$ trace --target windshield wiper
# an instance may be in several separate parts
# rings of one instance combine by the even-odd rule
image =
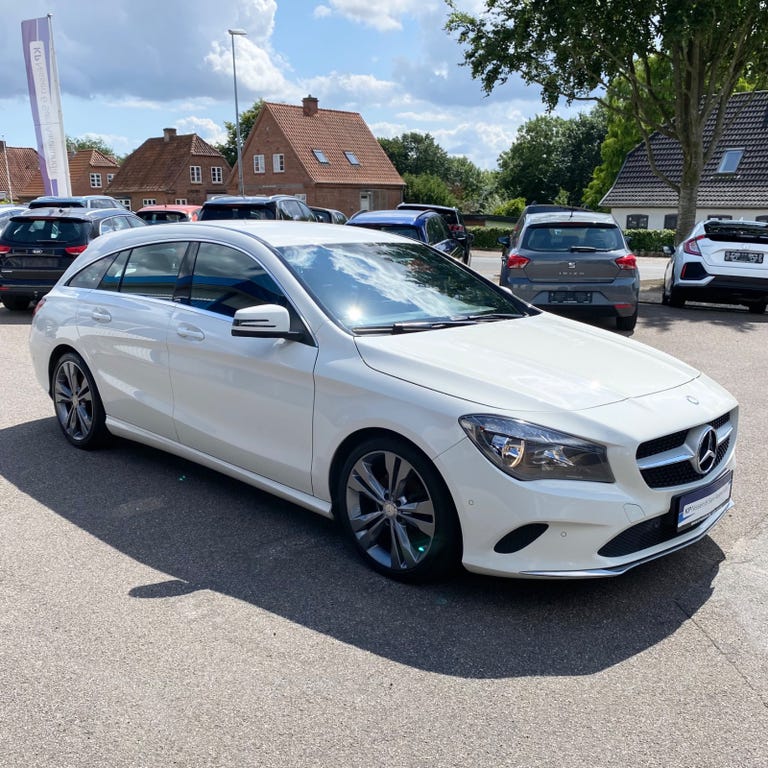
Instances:
[[[501,321],[511,319],[518,319],[523,316],[519,313],[485,313],[481,314],[468,315],[466,319],[478,322],[486,322]]]
[[[475,323],[479,320],[470,316],[457,319],[451,319],[428,321],[422,321],[402,322],[390,324],[374,326],[360,326],[351,328],[352,332],[358,334],[374,334],[381,333],[400,334],[476,324]]]

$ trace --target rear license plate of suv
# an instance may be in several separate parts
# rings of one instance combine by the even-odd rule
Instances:
[[[592,302],[592,293],[585,291],[549,291],[549,302],[553,304],[587,304]]]
[[[759,264],[763,264],[764,255],[763,253],[744,251],[725,251],[724,256],[724,260],[727,262],[737,262]]]

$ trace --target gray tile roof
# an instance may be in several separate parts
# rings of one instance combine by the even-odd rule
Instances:
[[[704,169],[698,195],[698,207],[768,208],[768,90],[750,93],[739,93],[731,96],[726,109],[726,126],[711,159]],[[677,207],[677,194],[652,173],[644,144],[640,144],[629,152],[614,185],[600,203],[607,207]],[[682,157],[679,143],[654,132],[651,141],[658,168],[671,177],[678,181],[681,177]],[[743,149],[744,153],[735,173],[718,175],[717,170],[726,149]],[[711,136],[714,119],[710,118],[704,132],[705,146]]]

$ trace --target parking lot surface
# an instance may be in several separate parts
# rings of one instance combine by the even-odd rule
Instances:
[[[501,580],[463,574],[446,583],[417,588],[389,581],[370,571],[347,550],[331,522],[188,462],[121,440],[105,451],[84,454],[69,447],[55,424],[50,403],[33,378],[26,342],[31,315],[0,310],[0,677],[0,764],[5,768],[220,766],[562,766],[715,768],[768,765],[768,479],[763,460],[768,421],[764,390],[768,317],[717,307],[666,308],[648,292],[633,337],[686,360],[731,389],[742,405],[733,509],[708,537],[692,547],[608,581],[552,582]]]

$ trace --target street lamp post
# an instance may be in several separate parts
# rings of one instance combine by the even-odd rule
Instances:
[[[235,103],[236,119],[236,142],[238,173],[238,180],[239,194],[244,197],[244,188],[242,158],[242,144],[240,127],[236,67],[235,44],[235,36],[244,36],[247,34],[245,30],[239,29],[228,29],[232,42],[232,53]]]

